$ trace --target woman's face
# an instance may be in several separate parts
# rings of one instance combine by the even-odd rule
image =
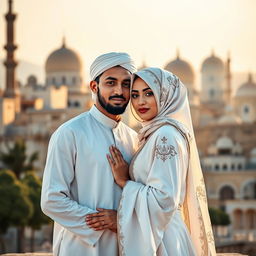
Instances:
[[[153,92],[150,88],[141,78],[137,78],[133,84],[132,86],[131,97],[131,102],[136,113],[143,121],[148,121],[154,118],[158,113],[157,105],[155,97]]]

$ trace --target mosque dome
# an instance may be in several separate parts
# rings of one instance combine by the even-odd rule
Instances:
[[[79,55],[74,51],[66,47],[65,42],[64,40],[62,46],[62,47],[52,52],[49,56],[46,61],[45,67],[46,73],[72,71],[79,72],[81,71],[82,65]]]
[[[179,77],[183,83],[188,84],[193,84],[195,76],[194,73],[192,66],[187,61],[183,60],[179,57],[179,53],[177,53],[177,55],[176,59],[167,64],[164,68],[165,69],[173,73]]]
[[[204,60],[202,64],[202,71],[205,71],[210,69],[211,70],[215,70],[220,71],[224,70],[224,64],[223,62],[219,57],[215,56],[214,52],[212,52],[212,55]]]
[[[227,137],[224,136],[224,137],[219,138],[216,143],[216,147],[219,149],[232,149],[234,145],[231,139]]]
[[[256,84],[253,80],[252,78],[252,74],[249,74],[248,77],[248,81],[240,86],[236,93],[236,97],[246,97],[250,96],[249,97],[253,96],[256,97]]]
[[[239,124],[241,123],[241,119],[234,113],[233,108],[232,106],[228,105],[225,107],[225,111],[224,115],[221,116],[218,120],[218,124],[224,125],[229,124]]]

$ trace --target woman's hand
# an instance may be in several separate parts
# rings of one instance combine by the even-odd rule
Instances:
[[[88,226],[96,231],[98,231],[108,229],[112,231],[113,232],[117,233],[117,211],[115,210],[111,210],[107,209],[97,208],[98,213],[94,213],[86,215],[86,218],[85,218],[87,226]]]
[[[124,160],[122,155],[120,151],[116,147],[112,146],[110,148],[110,156],[108,153],[107,157],[116,183],[122,188],[126,185],[126,182],[130,179],[129,174],[129,167],[128,163]]]

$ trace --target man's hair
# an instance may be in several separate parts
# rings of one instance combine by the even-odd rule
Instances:
[[[103,73],[99,75],[93,80],[97,82],[98,85],[99,83],[100,77],[101,77]]]

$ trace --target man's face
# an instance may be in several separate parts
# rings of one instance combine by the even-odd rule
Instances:
[[[130,98],[130,91],[131,75],[129,71],[121,67],[117,66],[107,70],[100,76],[97,93],[98,98],[98,102],[101,106],[104,109],[110,114],[115,115],[123,114],[125,110]]]

